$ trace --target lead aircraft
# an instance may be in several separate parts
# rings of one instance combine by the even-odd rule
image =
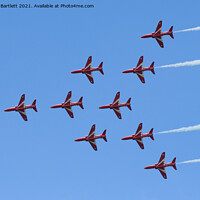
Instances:
[[[155,74],[154,67],[154,62],[151,62],[153,63],[149,66],[151,67],[148,67],[144,68],[143,65],[143,56],[141,56],[136,67],[135,68],[123,71],[122,73],[136,73],[143,84],[144,83],[145,83],[144,75],[143,72],[146,71],[150,71],[154,74]]]
[[[65,101],[64,103],[59,104],[51,106],[51,108],[64,108],[67,112],[71,118],[75,118],[74,117],[72,110],[72,106],[80,106],[83,110],[84,108],[82,102],[83,97],[80,98],[78,102],[71,102],[72,91],[69,91]]]
[[[91,65],[92,61],[92,56],[89,56],[89,57],[85,66],[85,67],[79,70],[72,71],[71,73],[80,73],[85,74],[91,83],[94,84],[94,82],[92,74],[93,71],[100,71],[102,75],[103,74],[104,76],[103,67],[102,69],[103,62],[100,63],[99,67],[93,68],[91,68],[92,64]]]
[[[128,136],[121,139],[124,140],[135,140],[137,142],[141,149],[144,149],[143,140],[141,139],[145,137],[149,137],[153,140],[154,140],[153,133],[153,128],[150,130],[151,131],[145,134],[142,134],[142,123],[140,123],[136,132],[136,133],[130,136]]]
[[[121,116],[120,107],[124,107],[124,106],[129,108],[129,110],[133,110],[131,109],[131,105],[130,103],[131,99],[130,97],[126,103],[121,103],[120,105],[119,101],[120,97],[120,92],[117,92],[117,93],[113,102],[113,103],[103,106],[100,106],[99,109],[106,109],[108,108],[113,109],[113,110],[119,119],[123,118]]]
[[[21,97],[18,105],[14,107],[3,110],[7,112],[11,111],[15,111],[19,112],[22,117],[24,120],[24,121],[28,121],[26,113],[26,109],[30,109],[31,108],[35,110],[35,112],[37,112],[36,103],[36,98],[31,105],[27,105],[26,107],[25,102],[25,95],[24,93]]]
[[[162,36],[166,35],[170,35],[172,39],[173,38],[174,40],[173,31],[173,26],[170,26],[172,27],[168,30],[170,31],[162,32],[162,21],[159,21],[158,25],[157,26],[156,31],[150,34],[144,35],[140,37],[143,38],[147,38],[152,37],[150,38],[155,38],[158,43],[162,49],[163,47],[164,49],[164,46]]]
[[[160,159],[158,163],[150,166],[145,167],[144,169],[150,169],[154,168],[159,170],[164,179],[167,179],[166,170],[165,172],[165,167],[167,167],[171,166],[176,170],[177,170],[176,165],[176,157],[174,158],[172,162],[168,163],[165,163],[165,153],[164,151],[161,155]]]
[[[106,130],[104,130],[104,132],[102,134],[98,135],[95,136],[95,124],[94,124],[91,129],[89,135],[81,138],[76,139],[75,141],[88,141],[94,150],[97,151],[96,139],[98,139],[103,138],[106,143],[107,141],[106,134]]]

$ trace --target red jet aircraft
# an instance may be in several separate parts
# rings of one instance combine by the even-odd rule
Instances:
[[[120,107],[124,107],[125,106],[129,108],[129,110],[133,110],[131,109],[131,105],[130,103],[131,99],[130,97],[126,103],[121,103],[120,105],[119,100],[120,96],[120,92],[117,92],[117,93],[113,102],[113,103],[103,106],[99,107],[99,109],[106,109],[108,108],[113,109],[113,110],[119,119],[123,118],[121,117],[120,108]]]
[[[165,163],[165,153],[164,151],[161,155],[159,162],[157,164],[145,167],[144,169],[150,169],[154,168],[159,170],[164,179],[167,179],[166,170],[165,172],[165,167],[171,166],[176,170],[177,170],[176,165],[176,157],[174,158],[172,162],[168,163]]]
[[[141,56],[136,67],[135,68],[123,71],[122,73],[136,73],[141,81],[142,83],[146,83],[145,82],[143,71],[150,71],[154,74],[155,74],[154,67],[154,63],[153,61],[151,65],[150,66],[150,67],[143,68],[143,56]]]
[[[19,112],[22,117],[25,121],[29,121],[27,119],[27,116],[25,110],[28,109],[32,108],[33,109],[37,112],[36,105],[36,98],[31,105],[29,105],[25,106],[25,95],[24,93],[21,97],[21,98],[18,105],[14,107],[3,110],[7,112],[11,111],[15,111]]]
[[[89,135],[81,138],[76,139],[75,141],[88,141],[94,150],[97,151],[96,141],[94,140],[101,138],[102,138],[106,141],[104,142],[107,142],[106,135],[106,130],[104,130],[104,132],[102,134],[98,135],[95,136],[95,124],[94,124],[91,129]]]
[[[84,108],[82,102],[83,97],[80,98],[78,102],[71,102],[71,97],[72,93],[73,92],[69,91],[67,96],[65,102],[57,105],[51,106],[51,108],[64,108],[67,112],[71,118],[74,118],[72,110],[72,106],[80,106],[83,110]]]
[[[172,27],[168,30],[170,31],[162,32],[162,21],[160,21],[157,26],[156,31],[150,34],[144,35],[140,37],[143,38],[147,38],[152,37],[150,38],[155,38],[158,43],[162,49],[163,47],[164,49],[163,39],[162,41],[162,36],[166,35],[170,35],[172,39],[173,38],[174,40],[173,31],[173,26],[170,26]]]
[[[122,138],[122,140],[136,140],[136,141],[142,150],[143,148],[144,150],[143,140],[141,139],[145,137],[149,137],[153,140],[154,140],[153,133],[153,128],[150,130],[151,131],[145,134],[142,134],[142,123],[140,123],[136,132],[136,134],[133,134],[133,135]]]
[[[80,73],[85,74],[91,83],[93,84],[94,82],[92,74],[93,71],[100,71],[102,75],[103,74],[104,76],[103,67],[102,69],[103,62],[100,63],[99,67],[95,68],[91,68],[92,58],[92,56],[90,56],[87,61],[86,65],[84,66],[86,67],[79,70],[72,71],[71,73]]]

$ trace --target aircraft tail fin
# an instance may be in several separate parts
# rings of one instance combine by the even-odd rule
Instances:
[[[103,138],[106,143],[107,141],[106,134],[106,130],[104,130],[104,133],[103,131],[102,136],[105,136]]]
[[[172,39],[174,39],[173,32],[173,26],[171,26],[171,29],[170,27],[169,32],[171,32],[170,35]]]
[[[131,99],[130,97],[126,103],[129,104],[126,106],[130,109],[128,110],[132,110],[130,102],[131,100]]]
[[[104,75],[103,68],[102,69],[103,62],[101,62],[98,68],[102,75]]]
[[[175,161],[176,163],[176,157],[175,157],[172,162],[173,166],[174,169],[177,170],[176,165]]]
[[[32,104],[34,107],[33,108],[35,112],[37,112],[36,103],[36,99],[35,99]]]
[[[83,110],[84,108],[82,102],[83,97],[81,97],[78,102],[80,103],[79,105]]]
[[[150,138],[153,140],[154,140],[153,133],[153,128],[152,128],[149,133],[151,134]]]
[[[152,62],[152,64],[150,66],[151,71],[154,75],[155,74],[154,67],[154,62]]]

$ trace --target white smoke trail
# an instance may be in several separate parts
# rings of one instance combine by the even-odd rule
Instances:
[[[195,160],[191,160],[178,163],[176,164],[180,164],[191,163],[196,163],[200,162],[200,159],[193,159]]]
[[[173,64],[160,66],[158,67],[154,67],[157,68],[163,68],[178,67],[189,66],[193,66],[200,65],[200,60],[196,60],[192,61],[185,61],[187,62]]]
[[[178,31],[173,32],[175,33],[182,32],[195,31],[200,31],[200,27],[196,27],[194,28],[186,29]]]
[[[173,133],[184,132],[195,131],[200,130],[200,124],[198,125],[193,126],[178,128],[180,129],[175,129],[166,131],[162,131],[154,134],[160,134],[169,133]]]

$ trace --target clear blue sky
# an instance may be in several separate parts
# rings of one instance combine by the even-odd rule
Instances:
[[[154,39],[141,39],[140,36],[154,31],[159,20],[163,20],[163,31],[168,30],[172,24],[175,30],[195,27],[200,25],[199,1],[162,1],[158,0],[146,1],[108,1],[83,1],[82,2],[96,5],[94,9],[0,9],[1,24],[0,67],[0,90],[1,94],[0,107],[0,199],[7,200],[94,200],[126,199],[151,200],[169,199],[194,200],[199,200],[199,164],[192,164],[178,165],[177,172],[172,168],[166,168],[168,179],[164,180],[157,170],[144,170],[145,166],[157,163],[162,152],[166,151],[166,162],[171,161],[176,156],[178,162],[200,157],[199,141],[200,135],[196,132],[159,135],[155,135],[155,142],[148,138],[144,139],[145,150],[141,150],[135,141],[120,141],[123,136],[134,134],[139,123],[143,121],[143,131],[147,132],[153,127],[155,132],[199,124],[200,103],[199,83],[200,70],[199,66],[168,69],[156,69],[156,76],[149,72],[145,72],[146,85],[142,84],[136,75],[120,73],[135,66],[140,56],[144,55],[144,67],[149,66],[153,60],[156,66],[199,59],[200,32],[176,33],[174,41],[168,36],[163,37],[165,48],[161,49]],[[28,122],[24,122],[17,112],[5,113],[4,109],[17,105],[20,97],[24,92],[26,96],[26,104],[30,104],[36,97],[37,101],[38,114],[31,110],[27,110]],[[117,91],[121,92],[121,102],[126,102],[128,98],[132,98],[132,112],[125,108],[121,109],[123,119],[119,120],[111,110],[99,110],[98,107],[112,102]],[[98,72],[93,73],[95,84],[90,84],[86,77],[80,74],[73,75],[69,72],[83,67],[89,55],[93,56],[93,67],[97,67],[103,60],[104,77]],[[69,90],[72,90],[72,101],[76,101],[83,95],[84,111],[78,107],[73,108],[75,119],[70,119],[65,110],[59,109],[49,109],[52,105],[63,102]],[[87,135],[93,124],[96,124],[96,134],[100,134],[107,128],[107,144],[102,140],[97,140],[98,152],[93,151],[89,144],[85,142],[75,143],[74,139]],[[81,1],[66,1],[71,2],[81,3]]]

